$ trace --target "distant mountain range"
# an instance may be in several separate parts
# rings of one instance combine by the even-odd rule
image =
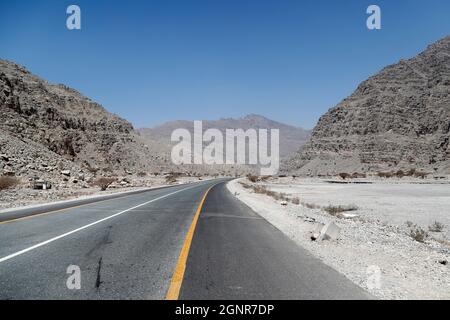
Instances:
[[[322,116],[313,131],[311,140],[293,157],[284,163],[286,171],[310,175],[362,172],[384,170],[394,170],[414,168],[432,172],[450,173],[450,36],[443,39],[429,46],[424,52],[409,60],[402,60],[396,64],[389,66],[360,84],[354,93]]]
[[[309,140],[311,131],[274,121],[260,115],[254,114],[250,114],[241,118],[224,118],[217,120],[202,120],[203,130],[214,128],[220,130],[225,137],[225,129],[241,129],[245,130],[250,129],[279,129],[280,135],[280,156],[282,159],[291,157],[302,146]],[[173,145],[170,140],[172,132],[179,128],[183,128],[188,129],[192,134],[193,130],[193,121],[179,120],[170,122],[151,128],[142,128],[137,131],[152,145],[156,144],[166,149],[165,152]]]

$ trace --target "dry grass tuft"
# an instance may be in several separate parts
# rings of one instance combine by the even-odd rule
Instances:
[[[329,214],[333,216],[341,218],[342,217],[343,217],[342,213],[344,212],[355,211],[359,209],[357,207],[352,205],[350,206],[334,206],[330,205],[326,207],[323,207],[324,212],[325,211]]]
[[[442,232],[444,230],[445,226],[445,225],[437,221],[436,220],[433,224],[428,227],[429,231],[434,232]]]
[[[416,241],[422,243],[424,243],[429,236],[429,234],[424,230],[420,227],[415,224],[411,224],[413,225],[409,225],[410,229],[409,233],[410,237],[414,239]]]

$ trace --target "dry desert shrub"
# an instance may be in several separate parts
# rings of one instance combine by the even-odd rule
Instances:
[[[261,186],[256,186],[252,189],[254,189],[255,193],[260,194],[267,194],[267,189]]]
[[[427,177],[428,175],[428,173],[424,172],[417,171],[414,173],[414,177],[423,179]]]
[[[18,185],[19,181],[16,177],[6,176],[1,176],[0,179],[0,190],[4,190],[7,189],[12,188]]]
[[[423,243],[424,243],[427,238],[428,238],[429,234],[424,230],[423,229],[412,222],[407,220],[406,225],[409,229],[409,236],[416,241]]]
[[[368,176],[364,173],[362,173],[354,172],[351,177],[355,179],[356,178],[365,178]]]
[[[238,182],[246,189],[250,189],[252,187],[248,184],[243,182]]]
[[[173,183],[177,182],[177,178],[181,175],[178,173],[174,173],[172,172],[168,174],[165,179],[166,179],[166,183]]]
[[[342,213],[345,212],[351,211],[355,211],[358,209],[357,207],[353,205],[347,206],[334,206],[330,205],[328,206],[323,208],[323,210],[330,214],[330,215],[338,217],[342,217]]]
[[[255,193],[259,194],[263,194],[273,198],[274,199],[278,201],[291,201],[291,199],[284,193],[280,193],[272,191],[263,186],[254,186],[244,183],[240,182],[243,187],[247,189],[252,189]]]
[[[320,205],[309,203],[302,203],[302,205],[309,209],[320,209],[321,207]]]
[[[339,173],[339,176],[344,180],[349,179],[347,178],[351,178],[351,175],[347,173]]]
[[[402,178],[406,175],[404,171],[400,170],[399,169],[396,173],[397,178]]]
[[[394,173],[392,172],[378,172],[377,175],[381,178],[392,178],[394,175]]]
[[[424,243],[425,241],[428,237],[429,236],[427,232],[420,227],[416,225],[413,225],[410,229],[409,235],[416,241],[421,242],[419,243]]]
[[[105,191],[110,185],[116,181],[117,181],[117,178],[109,177],[103,177],[99,178],[94,181],[94,185],[100,187],[101,191]]]
[[[433,224],[428,227],[429,231],[434,232],[441,232],[443,231],[445,227],[444,224],[441,223],[437,221],[436,220]]]
[[[408,228],[412,228],[414,225],[414,223],[410,221],[406,221],[406,225]]]

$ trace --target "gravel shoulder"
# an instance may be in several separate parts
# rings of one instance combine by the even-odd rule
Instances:
[[[154,188],[187,183],[200,181],[195,177],[179,177],[176,182],[168,183],[164,177],[127,177],[128,184],[123,185],[119,183],[121,179],[118,179],[118,183],[113,184],[104,191],[100,191],[99,187],[94,187],[87,184],[80,184],[76,185],[72,184],[58,185],[48,190],[32,190],[26,182],[17,187],[0,191],[0,212],[5,212],[19,208],[27,208],[46,204],[78,199],[84,199],[141,190],[150,188]],[[212,178],[205,177],[203,180],[207,180]]]
[[[426,197],[432,197],[434,193],[422,194],[421,199],[407,203],[408,197],[415,198],[418,191],[415,184],[405,183],[401,186],[405,199],[379,204],[386,199],[370,185],[360,185],[350,186],[356,189],[350,192],[340,185],[330,185],[318,180],[303,181],[299,178],[297,181],[278,179],[262,182],[252,183],[246,179],[237,179],[226,184],[229,191],[297,243],[361,287],[380,299],[450,299],[450,246],[445,233],[430,233],[430,237],[423,243],[411,239],[407,225],[398,223],[404,219],[413,221],[420,217],[420,212],[428,207],[428,219],[442,219],[447,217],[437,209],[441,204],[450,207],[450,199],[444,196],[436,206],[429,205],[434,201],[428,201]],[[356,204],[357,210],[350,213],[358,215],[353,218],[339,218],[331,215],[319,208],[310,209],[305,204],[314,201],[312,193],[321,206]],[[320,223],[324,224],[333,221],[342,229],[337,240],[325,241],[311,241],[311,235]],[[252,188],[244,188],[243,183],[253,186],[262,186],[271,190],[284,192],[288,198],[299,197],[302,203],[297,205],[290,202],[286,204],[264,194],[255,193]],[[379,181],[378,189],[389,188],[388,184]],[[379,273],[379,282],[373,283],[374,272]],[[392,219],[396,212],[400,215],[401,219]],[[417,203],[421,203],[421,210],[416,210]],[[360,192],[354,192],[359,188]]]

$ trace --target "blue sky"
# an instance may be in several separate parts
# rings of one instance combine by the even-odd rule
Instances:
[[[129,120],[137,127],[150,126],[174,119],[214,119],[222,117],[237,117],[252,113],[257,113],[279,121],[311,129],[321,115],[351,93],[360,82],[387,65],[415,55],[431,43],[450,33],[450,0],[399,0],[383,1],[348,0],[344,1],[256,0],[164,0],[158,1],[56,0],[50,1],[28,0],[0,0],[0,57],[24,65],[32,72],[52,82],[65,84],[78,90],[111,111]],[[80,5],[82,13],[82,31],[69,31],[66,27],[66,7],[71,4]],[[382,10],[382,30],[371,31],[366,28],[366,8],[371,4],[378,4]]]

